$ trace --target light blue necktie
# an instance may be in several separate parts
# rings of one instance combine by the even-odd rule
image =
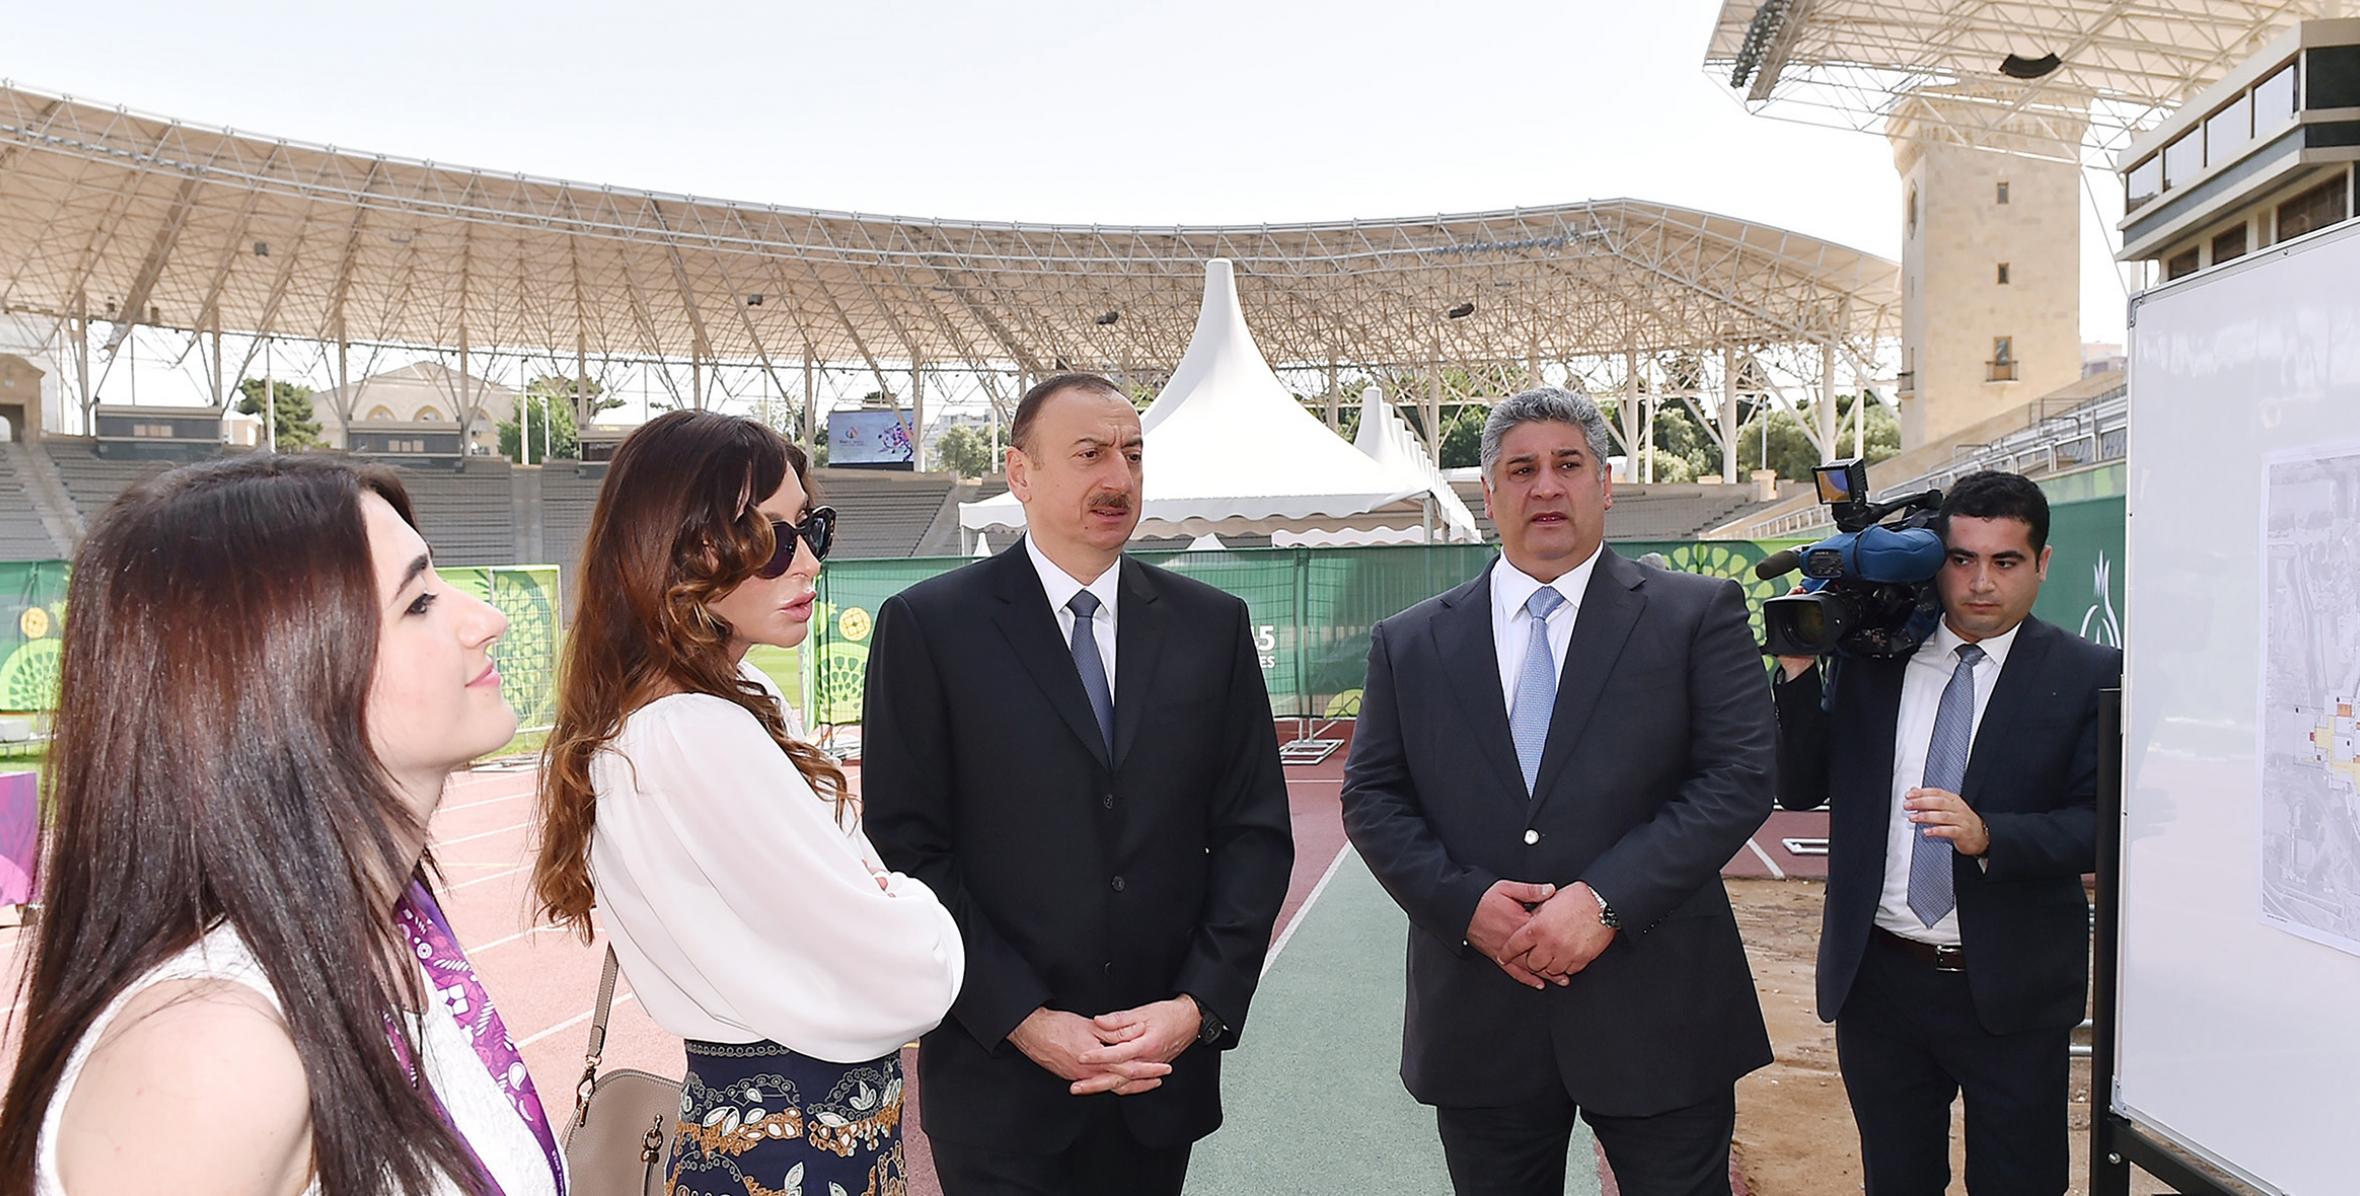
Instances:
[[[1074,615],[1070,649],[1084,689],[1101,729],[1110,762],[1113,755],[1114,721],[1111,687],[1094,636],[1094,614],[1101,604],[1096,596],[1086,589],[1073,594],[1067,605]]]
[[[1528,795],[1536,791],[1537,776],[1554,707],[1558,675],[1548,638],[1547,617],[1565,601],[1561,593],[1548,585],[1532,593],[1524,608],[1530,617],[1529,640],[1517,680],[1510,718],[1511,731]]]
[[[1966,771],[1973,730],[1974,706],[1974,667],[1986,655],[1980,647],[1964,643],[1955,650],[1959,661],[1941,696],[1928,748],[1922,786],[1958,794]],[[1925,827],[1919,826],[1914,836],[1907,890],[1908,906],[1924,926],[1932,927],[1954,908],[1954,847],[1949,840],[1927,836]]]

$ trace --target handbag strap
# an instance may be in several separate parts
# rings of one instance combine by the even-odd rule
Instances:
[[[576,1091],[575,1126],[586,1124],[587,1113],[607,1035],[613,995],[619,971],[618,959],[610,944],[606,950],[585,1053],[585,1068]]]

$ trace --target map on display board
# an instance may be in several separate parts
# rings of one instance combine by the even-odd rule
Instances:
[[[2268,463],[2264,512],[2264,648],[2260,729],[2261,907],[2265,924],[2360,956],[2360,691],[2360,446],[2279,456]]]

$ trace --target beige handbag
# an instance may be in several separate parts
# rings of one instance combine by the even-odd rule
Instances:
[[[639,1070],[619,1069],[599,1074],[619,963],[610,945],[606,953],[573,1117],[567,1126],[563,1145],[573,1196],[660,1196],[665,1191],[670,1150],[680,1110],[682,1083]]]

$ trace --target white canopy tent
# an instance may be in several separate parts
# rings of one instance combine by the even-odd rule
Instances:
[[[1138,535],[1274,534],[1281,531],[1422,527],[1426,516],[1423,482],[1383,465],[1344,441],[1303,408],[1276,378],[1245,325],[1229,260],[1208,260],[1204,296],[1193,338],[1165,388],[1141,419],[1145,440],[1144,501]],[[1012,493],[960,506],[961,525],[966,531],[1024,526],[1024,510]]]
[[[1361,416],[1353,446],[1386,469],[1422,488],[1421,502],[1429,507],[1429,518],[1416,528],[1363,528],[1274,533],[1273,544],[1280,546],[1343,546],[1422,543],[1480,543],[1483,537],[1474,516],[1429,456],[1418,437],[1385,398],[1382,387],[1373,384],[1362,391]]]

